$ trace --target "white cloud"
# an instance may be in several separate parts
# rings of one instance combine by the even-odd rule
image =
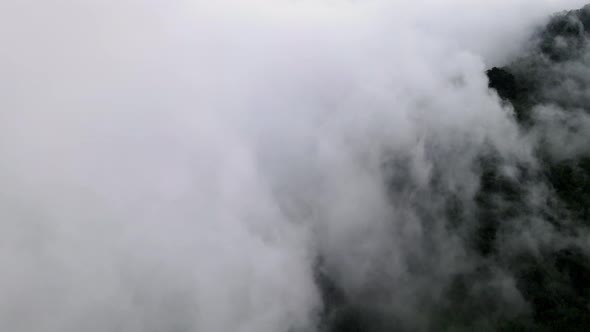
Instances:
[[[0,3],[0,177],[2,181],[0,223],[2,275],[0,279],[0,329],[14,332],[121,331],[284,331],[313,324],[320,304],[312,273],[315,249],[328,253],[354,286],[361,283],[374,255],[387,251],[393,257],[390,272],[396,272],[396,255],[406,255],[410,240],[422,233],[405,206],[393,207],[388,203],[381,167],[387,152],[409,156],[415,168],[410,175],[418,184],[427,181],[432,171],[428,153],[451,158],[443,167],[454,186],[475,186],[467,163],[487,140],[507,155],[526,155],[529,148],[496,98],[488,92],[484,69],[516,53],[533,25],[552,11],[580,1],[479,1],[253,1],[22,1]],[[395,244],[382,236],[392,219],[400,225]],[[366,258],[367,270],[354,267]]]

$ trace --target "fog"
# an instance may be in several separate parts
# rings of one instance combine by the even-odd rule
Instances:
[[[544,129],[524,135],[514,120],[513,110],[489,89],[485,69],[510,63],[526,48],[534,30],[556,11],[580,7],[583,1],[450,1],[308,0],[137,1],[2,0],[0,10],[0,330],[16,332],[125,331],[273,332],[320,331],[327,303],[318,283],[318,266],[353,299],[375,302],[392,310],[400,330],[428,330],[431,312],[444,300],[442,291],[453,274],[478,265],[459,233],[446,228],[442,196],[451,195],[470,212],[483,170],[475,166],[483,151],[495,151],[507,176],[518,172],[517,165],[537,166],[534,148],[549,130],[556,151],[572,155],[588,147],[561,128],[553,128],[551,105],[538,115],[547,120]],[[488,283],[509,311],[527,307],[510,276],[498,269]],[[556,241],[549,226],[533,220],[525,235],[533,247],[544,241]],[[540,205],[547,189],[532,185],[526,188],[531,205]],[[523,244],[519,233],[507,239],[504,251]],[[586,132],[590,125],[587,115],[582,120],[566,118]],[[567,152],[558,147],[574,140]]]

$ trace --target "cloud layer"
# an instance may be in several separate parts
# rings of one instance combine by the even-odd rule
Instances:
[[[508,178],[522,165],[536,166],[534,137],[521,134],[511,112],[488,87],[486,68],[507,63],[524,48],[534,28],[556,10],[580,6],[580,1],[359,1],[85,1],[50,1],[6,1],[0,5],[0,168],[0,260],[3,271],[0,281],[0,329],[13,332],[131,331],[318,331],[329,307],[318,283],[318,267],[351,298],[363,304],[366,299],[395,313],[397,328],[426,329],[451,275],[477,266],[460,233],[447,229],[447,197],[454,197],[460,206],[474,205],[483,168],[474,167],[485,150],[496,153]],[[510,306],[524,306],[511,276],[495,270],[488,282]]]

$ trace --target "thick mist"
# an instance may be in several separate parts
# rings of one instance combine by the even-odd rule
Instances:
[[[285,332],[336,330],[347,312],[366,307],[373,331],[427,331],[447,328],[440,310],[450,300],[447,289],[460,273],[474,273],[488,258],[474,253],[469,237],[486,217],[476,205],[486,201],[502,212],[503,201],[480,195],[490,159],[502,178],[520,180],[521,198],[534,217],[510,216],[521,221],[503,238],[502,250],[510,252],[562,241],[542,217],[545,199],[553,194],[544,184],[522,175],[524,167],[533,173],[541,166],[537,148],[548,136],[555,154],[576,155],[588,147],[552,119],[560,116],[548,105],[536,114],[543,126],[525,133],[515,119],[514,108],[488,88],[487,68],[509,64],[527,48],[536,28],[546,23],[552,12],[582,6],[582,1],[285,1],[134,1],[6,0],[0,4],[0,330],[18,332],[122,331]],[[485,303],[486,318],[474,315],[472,330],[491,330],[490,319],[526,314],[529,307],[511,274],[495,261],[486,272],[470,276],[478,281],[470,292]],[[560,115],[586,132],[590,125],[588,116]],[[588,241],[583,235],[563,241]]]

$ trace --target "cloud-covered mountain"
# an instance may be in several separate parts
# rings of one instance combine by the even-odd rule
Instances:
[[[582,5],[582,1],[523,0],[471,1],[220,0],[140,1],[133,0],[43,1],[0,1],[0,330],[15,332],[229,332],[542,331],[586,331],[590,326],[590,60],[590,6],[574,11],[557,11]]]
[[[505,66],[488,70],[489,86],[497,93],[519,127],[519,141],[525,141],[531,156],[507,156],[490,142],[484,142],[470,158],[467,168],[451,175],[445,164],[452,152],[442,150],[434,141],[426,143],[422,157],[430,161],[430,177],[423,183],[412,181],[413,159],[403,154],[392,154],[384,163],[388,193],[392,206],[401,205],[420,225],[422,233],[409,244],[411,250],[403,258],[404,273],[401,282],[393,287],[385,273],[366,277],[366,282],[358,293],[349,293],[320,268],[319,280],[327,306],[328,331],[583,331],[589,328],[590,258],[588,248],[588,226],[590,207],[590,90],[589,59],[590,5],[582,9],[554,14],[548,23],[535,31],[525,49]],[[454,176],[476,177],[479,185],[468,195],[457,185]],[[459,255],[461,262],[449,262],[448,254]]]

